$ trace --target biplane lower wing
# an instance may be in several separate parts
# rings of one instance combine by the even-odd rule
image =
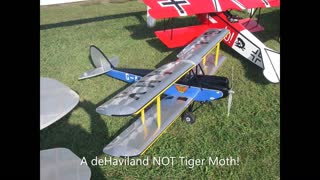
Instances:
[[[152,145],[155,140],[176,120],[192,102],[194,97],[198,94],[200,90],[188,95],[192,97],[187,97],[167,96],[161,100],[161,125],[158,129],[157,120],[157,109],[155,103],[149,110],[145,112],[145,120],[144,125],[141,120],[141,117],[138,119],[104,148],[103,152],[109,155],[119,157],[128,157],[137,156],[142,154],[146,151],[148,147]]]

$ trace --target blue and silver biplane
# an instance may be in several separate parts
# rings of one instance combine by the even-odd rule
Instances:
[[[202,105],[220,99],[229,95],[228,114],[230,110],[233,92],[229,86],[229,82],[227,78],[218,76],[206,75],[209,70],[205,65],[207,55],[215,49],[215,67],[218,67],[221,58],[219,55],[219,44],[230,31],[226,29],[209,29],[198,38],[193,41],[178,54],[178,60],[164,65],[155,70],[148,70],[124,69],[116,68],[119,62],[118,58],[111,58],[110,60],[95,46],[90,46],[90,53],[92,61],[96,68],[81,75],[80,79],[84,79],[104,74],[113,78],[118,79],[131,84],[131,85],[103,104],[95,110],[102,115],[115,116],[123,116],[138,115],[141,116],[102,150],[107,154],[118,157],[128,157],[142,155],[164,131],[181,115],[183,120],[191,124],[195,122],[195,117],[193,113],[196,110]],[[194,102],[200,102],[199,107],[194,108]]]

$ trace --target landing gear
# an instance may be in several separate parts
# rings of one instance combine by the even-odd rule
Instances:
[[[191,112],[189,111],[187,111],[183,114],[182,119],[182,120],[189,124],[193,124],[196,120],[196,119],[195,115]]]
[[[192,103],[182,115],[182,121],[184,121],[189,124],[193,124],[196,120],[196,118],[194,114],[192,113],[195,112],[195,110],[199,109],[198,108],[194,109],[193,106],[194,108],[194,102],[192,102]]]

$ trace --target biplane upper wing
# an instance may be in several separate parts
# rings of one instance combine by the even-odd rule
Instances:
[[[228,36],[229,30],[227,29],[220,29],[212,28],[205,31],[205,32],[200,35],[183,49],[177,56],[180,59],[189,59],[195,63],[195,64],[199,64],[202,60],[203,57],[214,47],[223,40],[223,39],[227,34]]]
[[[149,8],[148,12],[152,17],[157,19],[164,18],[169,18],[181,16],[189,16],[197,14],[205,13],[220,12],[233,9],[234,10],[239,10],[255,8],[262,8],[275,7],[280,6],[280,0],[144,0],[144,2]]]
[[[195,68],[195,63],[189,60],[182,61],[177,61],[166,64],[148,74],[142,78],[138,81],[134,83],[124,90],[100,106],[96,110],[97,112],[104,115],[117,116],[125,116],[130,115],[137,114],[143,109],[151,103],[173,84],[177,81],[184,75],[190,71],[194,66]]]

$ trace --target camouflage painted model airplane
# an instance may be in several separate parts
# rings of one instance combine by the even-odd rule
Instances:
[[[223,38],[229,34],[229,30],[225,29],[209,29],[196,39],[178,54],[178,60],[164,65],[155,70],[120,69],[116,68],[119,60],[116,58],[109,59],[96,47],[91,45],[90,50],[91,59],[96,68],[81,75],[79,79],[83,79],[92,77],[103,74],[133,84],[97,108],[96,111],[102,115],[115,116],[121,116],[140,115],[140,117],[102,150],[107,154],[118,157],[127,157],[142,155],[164,131],[182,114],[182,118],[188,123],[195,123],[195,117],[192,113],[202,105],[229,95],[228,114],[230,110],[233,92],[229,86],[228,78],[208,75],[205,75],[205,71],[208,71],[208,67],[204,66],[207,54],[216,49],[215,63],[217,65],[219,58],[218,54],[219,50],[219,45]],[[194,102],[200,102],[200,106],[194,109]]]

